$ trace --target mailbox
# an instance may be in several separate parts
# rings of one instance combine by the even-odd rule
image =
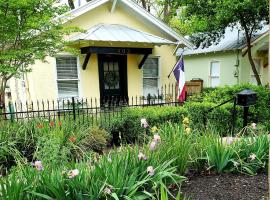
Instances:
[[[253,105],[257,104],[256,103],[257,97],[257,93],[249,89],[246,89],[242,91],[237,94],[237,104],[242,106],[247,107]]]

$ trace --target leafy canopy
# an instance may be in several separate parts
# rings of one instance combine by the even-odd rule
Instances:
[[[7,80],[14,76],[18,76],[22,73],[31,71],[30,65],[34,63],[36,59],[44,60],[46,56],[52,56],[65,47],[65,42],[63,36],[68,34],[76,30],[76,28],[66,27],[63,26],[58,16],[66,11],[66,7],[56,6],[57,0],[0,0],[0,69],[1,91],[2,93]]]
[[[231,27],[240,26],[240,29],[244,30],[247,35],[246,36],[249,40],[255,32],[262,29],[263,25],[269,22],[269,7],[268,0],[201,0],[184,0],[182,4],[185,8],[185,12],[183,12],[182,21],[185,25],[189,27],[192,33],[196,33],[191,38],[196,45],[197,46],[207,47],[214,42],[218,41],[224,35],[226,27]]]

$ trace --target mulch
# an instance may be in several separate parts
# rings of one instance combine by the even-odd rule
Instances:
[[[240,174],[232,174],[210,175],[195,175],[188,177],[188,180],[183,183],[181,190],[181,194],[182,198],[185,195],[191,198],[189,200],[266,200],[268,196],[268,179],[266,173],[262,173],[255,176],[251,176]]]

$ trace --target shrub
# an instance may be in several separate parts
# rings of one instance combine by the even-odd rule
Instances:
[[[160,107],[154,106],[156,107],[132,108],[126,108],[123,112],[122,117],[116,117],[111,120],[111,123],[102,127],[104,128],[113,135],[113,142],[120,145],[119,134],[122,142],[133,143],[136,141],[143,141],[144,136],[149,134],[149,130],[142,127],[141,128],[140,119],[145,118],[150,126],[154,125],[159,126],[167,122],[176,123],[181,123],[185,116],[189,117],[191,122],[189,127],[194,130],[195,129],[201,131],[210,126],[215,127],[216,132],[223,135],[231,134],[232,123],[232,115],[233,105],[224,105],[215,109],[211,112],[208,113],[206,112],[218,104],[206,102],[207,103],[195,102],[187,102],[184,106],[174,107],[170,107],[164,106]],[[242,118],[239,112],[235,120],[235,124],[236,130],[234,131],[239,131],[242,127]]]
[[[79,142],[78,145],[80,148],[86,152],[87,151],[94,151],[100,153],[104,152],[103,151],[107,146],[110,140],[110,134],[106,131],[103,129],[93,128],[91,129],[90,129],[89,133],[84,136],[83,137]]]
[[[232,116],[233,106],[231,105],[224,105],[220,107],[217,107],[210,112],[208,111],[217,105],[217,104],[212,103],[208,102],[189,102],[184,105],[184,106],[187,110],[188,115],[187,115],[190,119],[191,123],[191,127],[200,131],[204,130],[207,126],[210,126],[215,127],[215,131],[220,134],[223,135],[231,134],[231,130],[233,121],[232,120]],[[242,119],[240,115],[238,114],[235,119],[235,125],[236,131],[239,131],[242,127]]]
[[[169,107],[165,106],[161,107],[155,107],[133,108],[127,108],[124,110],[121,118],[117,117],[112,119],[111,123],[104,127],[107,130],[113,134],[114,140],[118,139],[120,133],[121,138],[124,142],[131,143],[137,141],[143,141],[143,134],[146,130],[141,126],[141,119],[146,117],[148,124],[158,126],[168,121],[175,123],[182,121],[183,116],[187,116],[187,110],[182,107]],[[113,142],[119,143],[119,141],[115,141]]]
[[[241,84],[241,85],[218,87],[212,90],[207,90],[204,92],[198,95],[189,98],[190,103],[191,102],[202,102],[206,103],[207,102],[219,104],[234,97],[237,93],[245,89],[250,89],[256,92],[258,97],[256,105],[250,107],[250,115],[249,120],[252,122],[264,122],[269,120],[270,116],[270,108],[269,110],[270,102],[270,90],[262,86],[257,86],[249,84]],[[240,109],[241,113],[242,115],[242,109]]]

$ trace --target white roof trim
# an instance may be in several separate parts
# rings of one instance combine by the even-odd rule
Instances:
[[[252,46],[260,41],[269,34],[269,30],[267,30],[267,31],[257,38],[252,42],[251,41],[251,46]],[[245,45],[243,45],[242,49],[241,47],[242,51],[246,51],[247,47],[246,43]]]
[[[163,22],[151,14],[136,3],[131,0],[117,0],[120,1],[126,5],[140,15],[147,19],[155,25],[165,32],[170,35],[178,41],[177,43],[181,44],[182,43],[188,47],[191,48],[194,46],[188,40],[181,36],[167,25]],[[110,0],[93,0],[80,7],[70,11],[60,16],[59,18],[63,20],[63,24],[64,23],[81,15],[108,2]]]

